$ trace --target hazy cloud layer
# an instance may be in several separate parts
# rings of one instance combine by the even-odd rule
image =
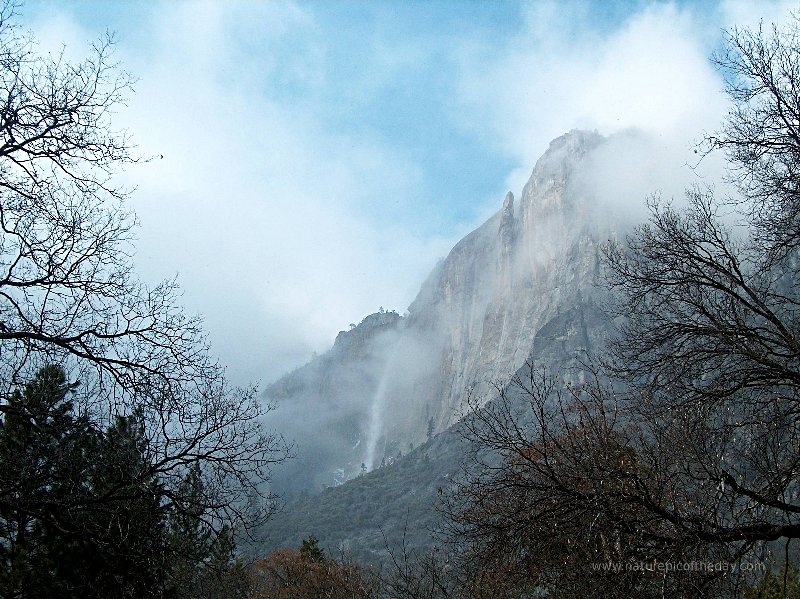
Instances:
[[[162,157],[128,171],[138,188],[131,202],[142,223],[137,263],[143,277],[151,281],[179,273],[189,311],[204,313],[214,347],[237,382],[272,379],[330,345],[337,331],[382,306],[402,310],[409,304],[428,270],[470,226],[500,207],[504,185],[518,193],[550,139],[578,126],[608,134],[635,126],[652,135],[653,158],[644,158],[636,147],[623,146],[596,166],[607,196],[625,205],[660,187],[674,194],[690,179],[691,141],[718,123],[726,109],[721,82],[707,58],[719,42],[721,26],[757,24],[759,17],[784,18],[791,3],[741,2],[681,4],[643,3],[624,17],[597,21],[598,4],[525,3],[513,34],[499,41],[433,29],[401,43],[379,27],[392,28],[391,19],[351,33],[348,39],[321,15],[321,3],[162,2],[137,11],[137,23],[121,32],[117,57],[138,79],[136,93],[118,119],[129,127],[142,153]],[[498,197],[463,197],[475,222],[442,219],[438,213],[457,208],[438,204],[426,155],[394,146],[370,100],[400,85],[409,93],[392,101],[412,102],[447,96],[440,132],[428,123],[418,137],[430,144],[433,136],[444,153],[460,131],[479,147],[474,159],[512,164],[505,181],[492,182]],[[34,11],[31,24],[47,49],[57,49],[61,39],[78,54],[106,27],[65,10]],[[340,44],[363,37],[349,70]],[[719,174],[720,163],[708,162],[702,174],[711,179]],[[439,96],[422,93],[436,85],[446,86]],[[417,64],[428,64],[423,78]]]
[[[519,169],[510,175],[508,187],[519,190],[529,175],[533,164],[553,138],[572,128],[596,129],[605,135],[633,126],[660,137],[664,146],[677,146],[686,150],[705,128],[713,128],[724,114],[725,103],[719,78],[707,58],[713,47],[705,41],[709,31],[717,42],[720,23],[705,28],[689,8],[682,10],[671,4],[648,5],[608,32],[594,25],[584,3],[573,3],[573,11],[564,11],[562,3],[532,3],[527,11],[523,33],[509,40],[505,48],[466,47],[463,59],[463,96],[471,122],[490,124],[481,130],[495,146],[519,158]]]

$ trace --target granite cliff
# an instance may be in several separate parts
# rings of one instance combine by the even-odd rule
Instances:
[[[603,292],[597,284],[601,274],[600,246],[613,233],[584,173],[594,151],[607,141],[596,133],[573,131],[554,140],[536,165],[518,200],[509,191],[497,213],[454,246],[424,282],[406,317],[391,313],[372,314],[350,331],[340,333],[330,351],[269,387],[266,396],[297,416],[286,433],[297,440],[298,461],[275,480],[278,490],[318,490],[388,464],[457,422],[469,397],[481,404],[493,398],[493,383],[502,383],[530,358],[567,375],[586,353],[596,349],[608,330],[608,320],[601,311]]]

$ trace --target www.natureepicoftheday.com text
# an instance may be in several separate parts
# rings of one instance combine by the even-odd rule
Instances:
[[[717,572],[756,572],[765,573],[767,569],[767,564],[763,562],[751,562],[733,563],[722,561],[708,561],[697,560],[685,562],[643,562],[639,561],[627,562],[616,562],[612,561],[591,563],[592,570],[612,573],[631,572],[657,572],[661,573],[680,572],[706,572],[710,573]]]

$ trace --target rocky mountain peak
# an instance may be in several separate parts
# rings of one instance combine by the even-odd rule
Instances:
[[[514,203],[514,196],[512,192],[508,191],[506,195],[504,200],[502,209],[504,214],[510,211],[514,212],[513,211]]]
[[[387,330],[395,328],[403,318],[395,311],[386,311],[382,309],[380,311],[366,316],[358,325],[351,325],[350,330],[339,332],[334,343],[334,348],[340,351],[359,345],[375,335],[378,330]]]
[[[292,484],[299,487],[311,478],[315,485],[358,475],[362,463],[369,469],[428,440],[429,434],[445,430],[465,411],[465,397],[482,404],[497,393],[493,383],[502,382],[531,358],[556,370],[574,368],[604,333],[606,324],[596,307],[600,304],[597,287],[601,240],[609,238],[585,209],[594,192],[587,177],[588,155],[606,139],[596,133],[575,130],[554,140],[535,166],[519,200],[509,191],[493,216],[457,243],[426,280],[404,319],[394,312],[377,312],[337,336],[332,351],[277,389],[282,396],[271,395],[297,411],[298,437],[306,439],[307,465],[316,460],[315,473],[296,470]],[[323,427],[332,433],[325,439],[310,431],[308,413],[328,414]]]
[[[498,234],[500,245],[501,260],[507,261],[513,250],[513,244],[515,236],[514,199],[513,192],[509,191],[504,200],[501,212]]]
[[[564,180],[575,167],[591,151],[604,141],[604,137],[595,131],[589,131],[575,129],[551,141],[546,152],[537,161],[533,170],[530,184],[537,185],[545,184],[548,180],[557,179]]]
[[[582,130],[573,130],[551,141],[545,154],[537,161],[529,180],[523,189],[520,206],[523,225],[529,225],[535,218],[569,207],[563,202],[571,196],[565,192],[572,175],[580,166],[587,155],[606,139],[598,133]]]

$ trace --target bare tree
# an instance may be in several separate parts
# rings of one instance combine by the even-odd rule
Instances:
[[[735,30],[729,34],[726,52],[716,59],[728,73],[728,90],[734,105],[721,132],[708,140],[709,147],[726,150],[731,165],[730,176],[742,192],[739,231],[722,223],[717,213],[725,206],[708,191],[689,191],[689,208],[683,213],[653,202],[650,223],[637,228],[623,247],[611,244],[606,253],[611,283],[619,291],[620,311],[628,316],[611,348],[612,370],[634,390],[629,409],[640,421],[659,417],[666,429],[677,418],[686,432],[680,453],[703,470],[697,479],[725,490],[725,512],[712,511],[723,525],[714,535],[751,541],[797,538],[800,534],[798,492],[798,417],[800,406],[800,336],[798,272],[798,176],[800,95],[800,51],[796,20],[786,32],[774,29],[768,39],[761,31]]]
[[[10,394],[46,364],[62,364],[72,378],[82,380],[82,408],[101,428],[119,415],[139,413],[146,428],[150,456],[148,472],[141,472],[143,481],[157,475],[175,508],[194,512],[217,529],[226,521],[247,527],[268,517],[274,505],[266,487],[270,467],[288,455],[284,441],[264,428],[265,407],[259,401],[255,388],[230,388],[222,367],[211,357],[199,317],[188,317],[179,306],[179,292],[174,280],[149,288],[134,276],[131,257],[135,217],[123,205],[128,192],[114,182],[121,167],[139,160],[132,152],[127,133],[114,130],[111,117],[131,90],[131,79],[112,62],[113,39],[109,37],[97,43],[86,61],[72,64],[61,55],[42,56],[33,40],[19,32],[14,20],[14,3],[6,2],[0,10],[0,411],[7,410]],[[189,506],[179,490],[186,472],[195,464],[201,465],[203,496]]]
[[[685,211],[653,199],[649,222],[636,228],[623,243],[608,243],[605,264],[622,323],[600,367],[590,369],[587,384],[565,387],[535,373],[500,390],[497,402],[476,410],[468,421],[469,436],[495,455],[450,498],[449,509],[455,539],[467,540],[466,564],[489,562],[518,582],[515,591],[532,589],[611,596],[712,596],[733,591],[748,580],[737,575],[735,566],[764,558],[770,542],[789,543],[800,536],[800,333],[798,280],[800,155],[800,53],[796,20],[790,28],[765,37],[762,31],[734,30],[718,63],[726,70],[733,107],[721,132],[706,139],[707,150],[725,150],[730,161],[730,177],[743,194],[739,199],[716,200],[710,190],[690,189]],[[690,570],[685,564],[707,564]]]
[[[406,540],[408,524],[406,519],[399,547],[392,547],[383,531],[384,544],[388,558],[387,570],[382,577],[382,597],[389,599],[449,599],[458,597],[455,575],[447,553],[434,546],[430,552],[420,553],[408,548]]]
[[[717,569],[702,566],[714,562],[733,564],[740,556],[736,549],[705,537],[696,527],[698,514],[706,518],[708,490],[699,484],[680,480],[683,455],[667,452],[670,436],[651,429],[648,422],[632,421],[612,385],[602,382],[599,374],[583,385],[566,387],[529,364],[525,375],[519,373],[487,407],[474,409],[465,422],[468,439],[477,442],[478,468],[469,468],[455,492],[446,497],[445,509],[449,524],[447,535],[459,548],[462,587],[489,595],[515,597],[522,593],[546,592],[555,597],[585,595],[615,597],[700,596],[736,583]],[[701,565],[691,571],[667,572],[665,568],[695,562]]]
[[[251,580],[251,590],[248,596],[257,599],[370,599],[381,597],[380,580],[376,573],[367,568],[360,567],[345,556],[335,559],[326,556],[318,549],[318,558],[307,552],[286,549],[273,552],[265,558],[256,562],[250,570]]]
[[[712,58],[726,78],[726,90],[733,103],[721,132],[706,138],[705,151],[724,150],[731,166],[730,179],[737,185],[747,202],[748,211],[754,226],[752,231],[765,257],[770,259],[785,257],[785,253],[797,249],[800,241],[800,133],[800,100],[798,94],[800,71],[797,16],[793,18],[788,27],[783,30],[773,24],[765,34],[763,24],[756,30],[734,28],[726,33],[727,42],[722,52]]]

